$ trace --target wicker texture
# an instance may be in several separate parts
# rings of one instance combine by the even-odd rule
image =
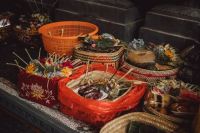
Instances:
[[[91,23],[86,22],[74,21],[64,21],[62,22],[58,22],[47,24],[39,28],[39,33],[43,34],[42,35],[42,38],[44,45],[45,50],[50,53],[54,53],[62,55],[64,54],[69,55],[71,55],[75,46],[80,43],[79,42],[78,37],[81,36],[87,35],[87,34],[91,36],[96,34],[98,31],[98,27],[95,25]]]
[[[128,72],[127,71],[132,68],[133,69],[131,73],[131,75],[141,80],[147,81],[149,82],[153,82],[157,80],[165,79],[169,78],[173,79],[177,77],[176,76],[178,72],[178,68],[170,69],[172,70],[157,71],[149,70],[141,68],[131,65],[126,62],[125,61],[124,68],[123,66],[122,71]]]
[[[168,120],[175,123],[179,124],[184,123],[188,123],[189,121],[190,120],[184,119],[183,119],[176,117],[171,116],[163,114],[157,111],[151,107],[149,106],[145,106],[144,110],[153,114],[163,119]]]
[[[95,63],[99,63],[106,64],[110,66],[113,66],[114,68],[118,68],[120,64],[121,63],[123,62],[123,58],[124,48],[122,47],[118,50],[112,53],[100,53],[90,52],[77,49],[80,47],[76,47],[74,51],[74,57],[78,59],[80,59],[85,62],[89,60],[90,61]]]
[[[127,126],[131,120],[132,121],[139,122],[145,124],[152,126],[153,126],[164,131],[168,133],[169,132],[175,132],[178,128],[178,126],[168,121],[162,119],[158,119],[153,115],[147,113],[139,112],[133,112],[135,113],[130,113],[115,119],[112,121],[106,124],[100,131],[100,133],[126,133],[126,130]]]

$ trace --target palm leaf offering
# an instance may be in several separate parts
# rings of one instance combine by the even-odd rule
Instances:
[[[181,60],[175,49],[169,44],[162,44],[156,45],[152,43],[146,45],[142,39],[134,39],[133,41],[128,44],[127,56],[127,60],[129,63],[138,67],[150,70],[167,70],[179,67],[181,63]]]
[[[94,71],[88,72],[86,71],[85,75],[83,75],[78,79],[77,79],[75,83],[73,83],[74,81],[68,84],[74,84],[72,87],[73,90],[79,95],[89,99],[102,100],[113,100],[121,96],[127,92],[133,87],[131,82],[122,79],[125,77],[120,77],[110,73],[101,71]],[[128,74],[130,72],[129,70]],[[125,75],[127,75],[126,73]]]
[[[17,25],[14,27],[18,30],[24,30],[24,31],[32,33],[37,32],[38,28],[47,23],[51,22],[50,18],[47,14],[43,13],[44,14],[40,13],[34,13],[30,15],[20,15],[20,17],[19,17]]]
[[[82,44],[79,49],[81,50],[93,52],[106,53],[114,52],[120,49],[120,45],[119,47],[118,45],[120,41],[119,40],[114,38],[115,37],[109,34],[105,33],[97,37],[97,39],[93,39],[93,38],[89,36],[83,37],[79,37],[79,39],[82,43]]]
[[[200,90],[198,86],[187,84],[181,81],[175,80],[162,80],[155,83],[153,83],[152,86],[153,86],[150,92],[147,97],[145,104],[148,107],[146,108],[151,108],[158,112],[162,114],[180,118],[192,118],[196,113],[198,109],[199,98]]]
[[[8,65],[12,65],[16,66],[22,70],[26,71],[25,72],[30,74],[39,76],[44,77],[49,79],[54,78],[68,77],[72,74],[72,70],[74,65],[80,61],[78,60],[71,60],[71,57],[56,55],[58,54],[48,54],[48,56],[44,58],[40,58],[40,53],[39,51],[39,55],[37,59],[32,59],[32,58],[27,50],[28,49],[25,49],[30,59],[30,61],[28,62],[25,61],[14,52],[12,53],[26,65],[25,67],[20,66],[17,60],[15,60],[15,64],[13,63],[7,63]]]

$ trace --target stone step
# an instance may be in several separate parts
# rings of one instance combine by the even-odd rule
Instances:
[[[65,10],[60,9],[56,9],[55,14],[56,18],[55,16],[56,21],[72,20],[87,21],[96,24],[99,28],[100,26],[100,32],[98,33],[104,33],[106,32],[112,34],[116,37],[125,41],[130,41],[134,38],[137,37],[138,33],[138,29],[143,23],[143,19],[140,19],[135,21],[131,23],[124,24],[122,23],[117,23],[112,21],[104,20],[106,19],[97,18],[90,16],[83,16],[83,15],[76,12],[73,12]]]
[[[141,27],[139,33],[139,37],[144,39],[145,42],[152,42],[157,44],[158,43],[169,43],[173,46],[180,50],[180,51],[192,45],[200,45],[200,42],[199,41],[189,37],[179,35],[162,31],[156,29],[152,29],[148,27]]]
[[[90,0],[60,0],[57,8],[62,9],[69,11],[76,12],[84,16],[90,16],[104,19],[110,21],[122,23],[129,23],[141,18],[144,18],[144,13],[141,12],[135,5],[130,3],[130,0],[129,3],[131,4],[128,4],[128,2],[126,6],[118,6],[118,4],[111,4],[115,1],[105,2],[105,0],[96,0],[98,1]],[[125,4],[126,2],[126,1],[124,2]]]
[[[149,27],[149,28],[167,32],[180,35],[189,37],[194,39],[200,41],[200,9],[196,9],[188,8],[180,6],[174,6],[164,5],[152,9],[151,11],[147,13],[145,21],[145,27]]]

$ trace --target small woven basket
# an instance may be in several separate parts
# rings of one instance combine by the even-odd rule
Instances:
[[[89,35],[91,36],[96,34],[98,31],[98,27],[95,25],[91,23],[78,21],[65,21],[61,22],[58,22],[47,24],[39,28],[39,33],[42,34],[42,38],[44,45],[45,50],[50,53],[54,53],[62,55],[64,54],[67,55],[71,55],[75,46],[80,43],[79,42],[78,37],[80,36]]]
[[[83,61],[87,62],[88,60],[95,63],[99,63],[106,64],[110,66],[113,66],[114,68],[118,68],[120,64],[121,63],[123,62],[123,58],[124,48],[122,47],[120,47],[120,49],[112,53],[99,53],[91,52],[80,50],[79,51],[79,47],[76,47],[74,51],[74,58],[81,59]]]
[[[158,80],[165,79],[169,79],[169,78],[173,79],[176,78],[178,72],[178,68],[176,68],[168,70],[160,71],[155,71],[141,68],[128,64],[130,63],[125,62],[123,67],[122,70],[122,71],[127,72],[129,69],[133,69],[131,73],[130,74],[138,79],[143,80],[149,82],[154,82]]]
[[[38,32],[36,31],[28,31],[21,29],[14,28],[16,38],[21,42],[26,45],[29,46],[35,46],[35,47],[39,46],[40,43],[41,45],[41,40]]]
[[[135,113],[130,113],[122,116],[111,121],[104,126],[100,131],[100,133],[126,133],[128,124],[132,121],[137,122],[148,125],[155,127],[167,133],[171,133],[174,132],[179,133],[175,131],[180,127],[170,122],[159,118],[159,119],[153,115],[147,113],[141,112],[133,112]],[[183,133],[182,131],[181,133]]]

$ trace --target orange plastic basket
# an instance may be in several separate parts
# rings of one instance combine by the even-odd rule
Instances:
[[[67,55],[71,55],[73,51],[73,49],[79,42],[78,37],[81,36],[87,35],[87,34],[91,36],[96,34],[98,32],[99,28],[95,25],[91,23],[78,21],[61,21],[63,22],[58,22],[47,24],[39,28],[39,32],[42,36],[42,38],[45,50],[50,53],[54,53],[62,55],[64,54]]]

